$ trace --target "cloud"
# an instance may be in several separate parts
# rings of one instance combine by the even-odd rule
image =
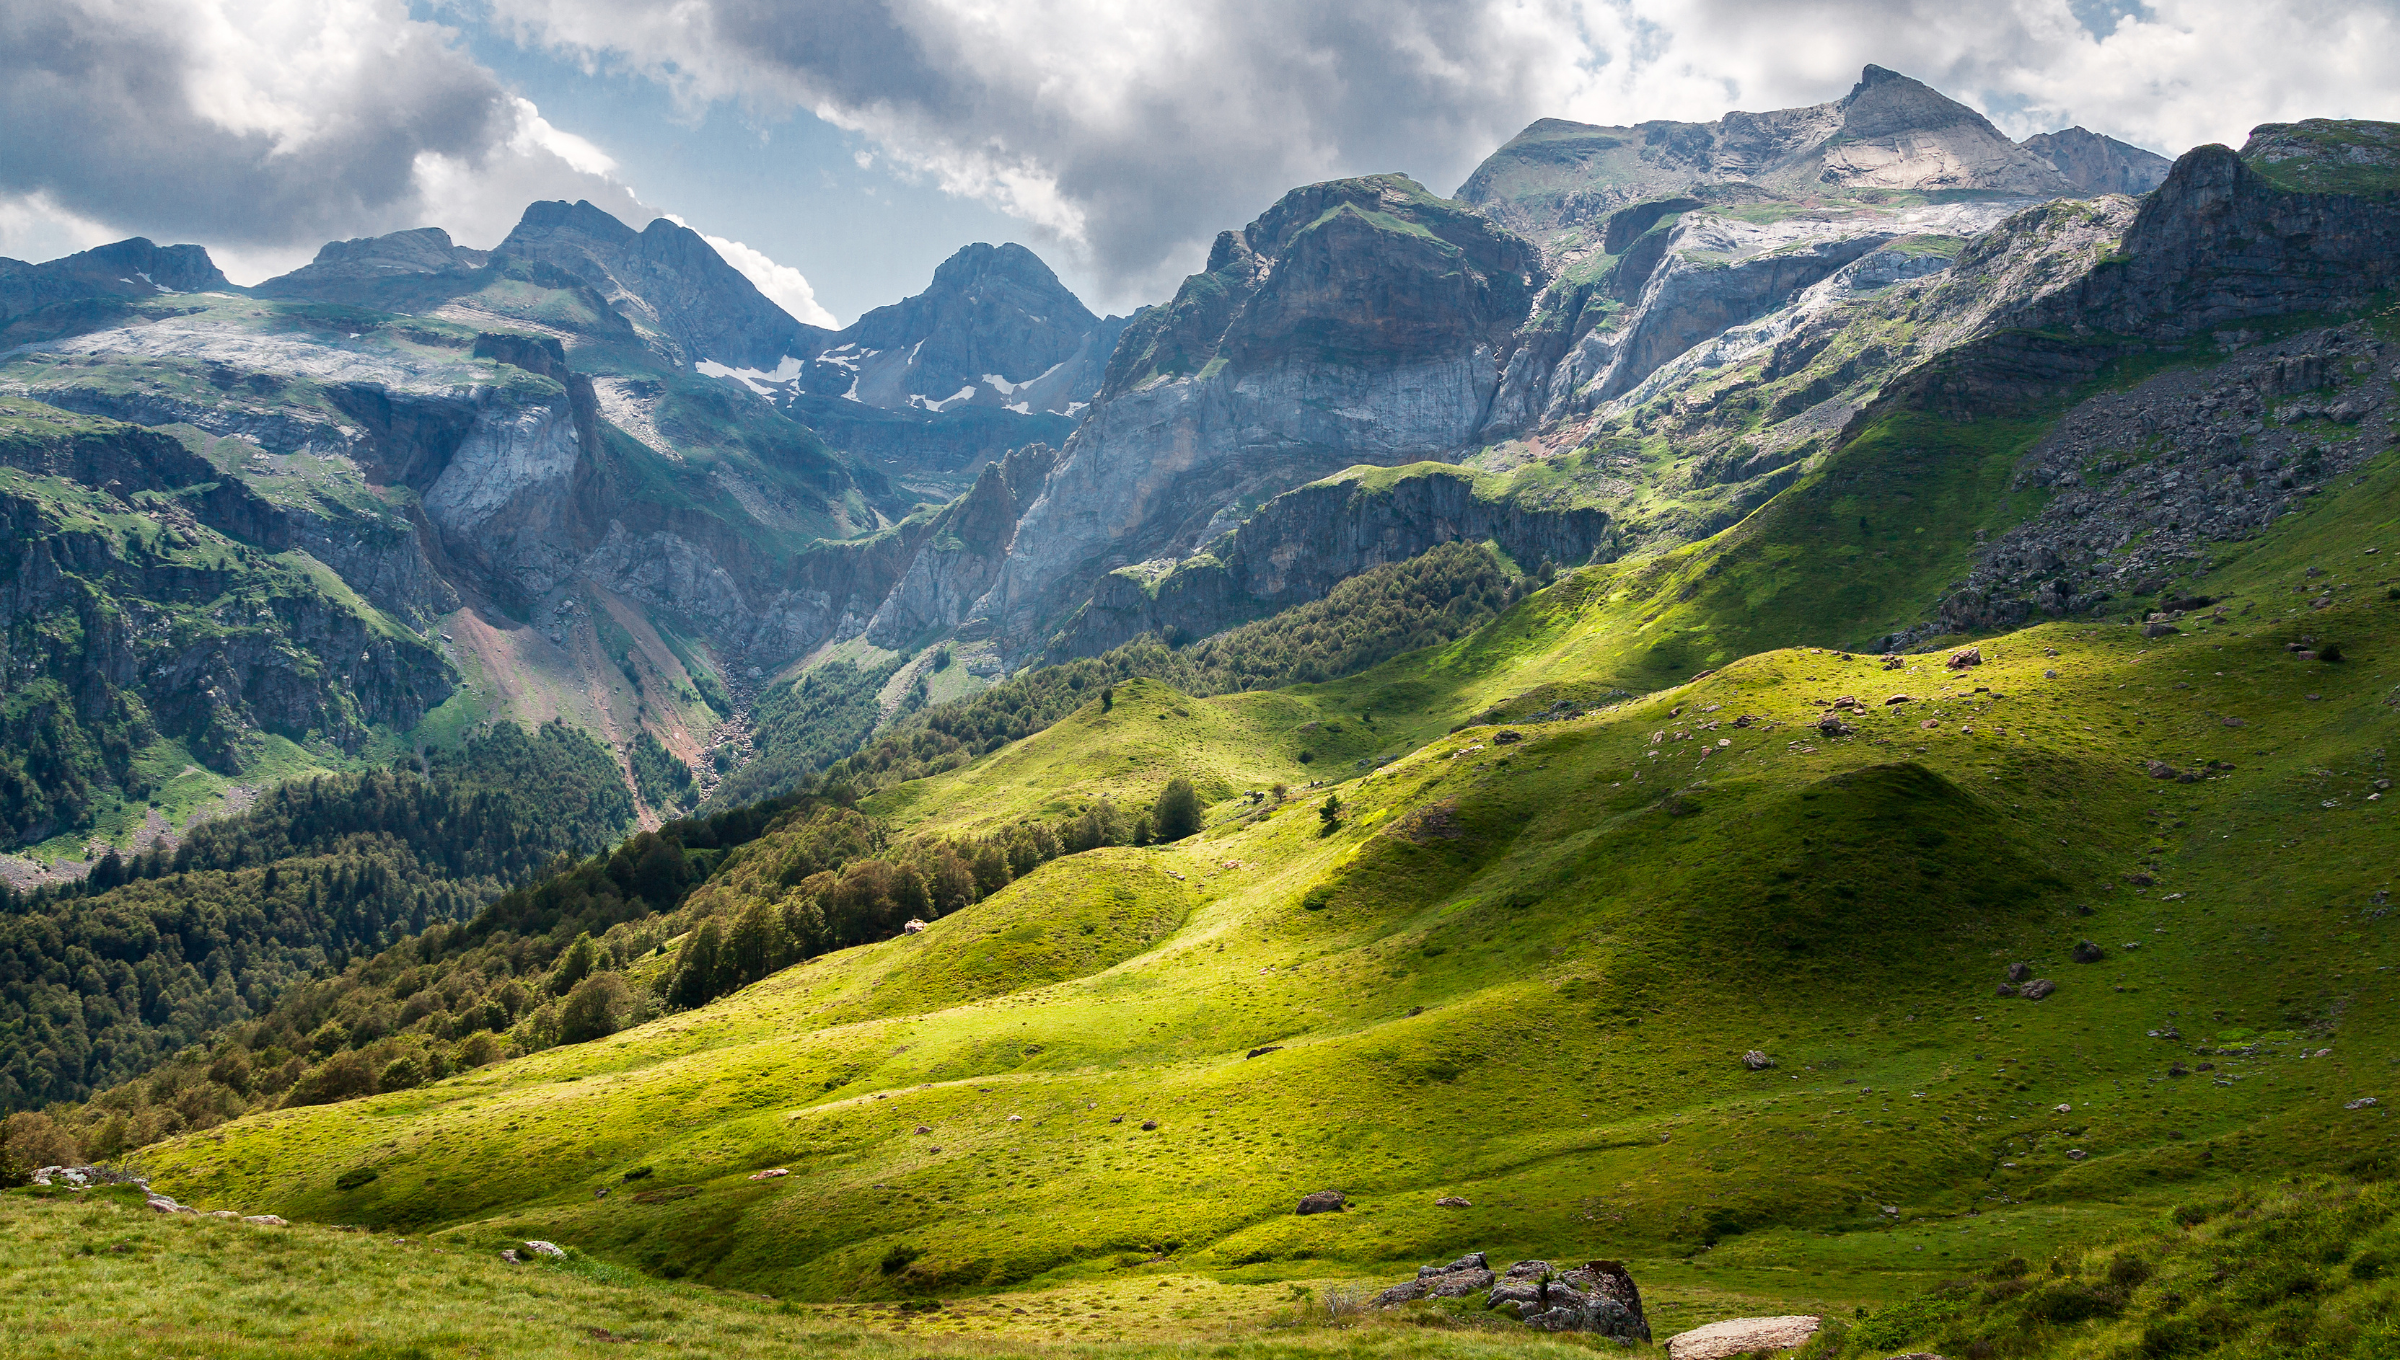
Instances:
[[[776,262],[760,251],[739,241],[703,233],[703,238],[733,267],[751,281],[760,292],[794,318],[806,324],[837,330],[839,324],[833,314],[820,304],[810,283],[798,269]],[[669,219],[683,226],[690,226],[680,216],[668,214]]]
[[[532,195],[587,197],[640,218],[645,215],[595,147],[552,128],[463,51],[452,29],[411,18],[404,5],[383,0],[51,0],[0,6],[0,206],[29,224],[18,235],[61,240],[85,223],[169,241],[201,240],[221,258],[268,270],[303,261],[325,240],[436,223],[479,245],[497,241]]]
[[[734,100],[766,118],[801,109],[861,134],[889,164],[1011,213],[1089,263],[1114,288],[1160,291],[1194,262],[1215,230],[1247,221],[1289,186],[1333,176],[1402,169],[1446,193],[1493,147],[1538,116],[1605,122],[1713,118],[1730,108],[1766,109],[1838,98],[1870,61],[1910,73],[1976,105],[2017,136],[2075,123],[2174,153],[2205,139],[2239,141],[2253,123],[2308,115],[2400,116],[2400,95],[2385,67],[2399,45],[2392,4],[2278,0],[2025,0],[1979,5],[1933,0],[1237,0],[1132,5],[1110,0],[692,0],[496,0],[496,21],[521,41],[562,51],[598,68],[646,73],[695,106]]]

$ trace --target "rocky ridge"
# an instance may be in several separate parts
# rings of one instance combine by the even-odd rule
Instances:
[[[1416,1278],[1382,1291],[1374,1300],[1376,1307],[1389,1308],[1424,1299],[1458,1298],[1482,1292],[1488,1309],[1509,1309],[1522,1323],[1537,1330],[1586,1332],[1617,1339],[1623,1344],[1650,1341],[1651,1333],[1636,1285],[1624,1267],[1616,1261],[1596,1261],[1563,1270],[1543,1260],[1520,1261],[1495,1274],[1484,1252],[1474,1252],[1448,1263],[1422,1266]]]

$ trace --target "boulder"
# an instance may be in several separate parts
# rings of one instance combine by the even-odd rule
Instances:
[[[904,923],[903,929],[906,934],[912,935],[922,933],[927,927],[927,923],[919,919],[913,918]]]
[[[1776,1066],[1775,1060],[1760,1050],[1753,1049],[1744,1053],[1740,1060],[1747,1069],[1754,1071],[1768,1070]]]
[[[1140,1126],[1141,1130],[1146,1131],[1154,1131],[1158,1129],[1160,1124],[1155,1120],[1145,1120]]]
[[[749,1175],[748,1179],[755,1181],[785,1177],[789,1174],[788,1168],[770,1168]]]
[[[2147,638],[2158,638],[2179,635],[2181,630],[2171,623],[2164,621],[2148,622],[2143,628],[2143,635]]]
[[[1426,1280],[1418,1279],[1404,1282],[1386,1289],[1377,1295],[1373,1301],[1373,1307],[1389,1307],[1427,1297],[1429,1286]]]
[[[1458,1209],[1472,1208],[1471,1202],[1465,1198],[1453,1196],[1438,1197],[1434,1202],[1435,1207]]]
[[[2037,978],[2024,984],[2018,993],[2025,999],[2037,1001],[2056,991],[2056,984],[2049,980]]]
[[[1982,664],[1983,658],[1979,647],[1970,646],[1953,652],[1945,661],[1946,669],[1959,670]]]
[[[529,1251],[543,1256],[558,1259],[564,1259],[567,1253],[555,1244],[544,1240],[527,1240],[522,1245]]]
[[[1488,1270],[1488,1258],[1484,1252],[1471,1253],[1445,1265],[1428,1265],[1419,1268],[1418,1276],[1422,1279],[1467,1270]]]
[[[1666,1343],[1669,1360],[1721,1360],[1751,1352],[1798,1348],[1817,1332],[1821,1319],[1814,1315],[1789,1315],[1772,1317],[1737,1318],[1709,1324],[1670,1337]]]
[[[2006,971],[2010,982],[2022,984],[2033,975],[2030,963],[2017,962],[2009,965]]]
[[[1542,1260],[1524,1260],[1512,1264],[1505,1272],[1505,1278],[1512,1280],[1535,1279],[1554,1272],[1554,1268],[1550,1262]]]
[[[1442,1298],[1462,1297],[1492,1287],[1495,1281],[1494,1273],[1488,1269],[1478,1268],[1451,1272],[1426,1281],[1429,1297]]]
[[[1495,745],[1505,745],[1519,743],[1524,739],[1521,734],[1512,730],[1504,730],[1495,734],[1492,740]]]
[[[1344,1211],[1346,1207],[1346,1197],[1341,1191],[1323,1190],[1304,1196],[1297,1205],[1295,1214],[1306,1215]]]
[[[2105,951],[2089,940],[2080,940],[2073,949],[2072,956],[2075,961],[2081,963],[2092,963],[2100,961],[2105,957]]]
[[[287,1221],[279,1216],[268,1214],[245,1216],[241,1222],[264,1227],[279,1227],[288,1226]]]

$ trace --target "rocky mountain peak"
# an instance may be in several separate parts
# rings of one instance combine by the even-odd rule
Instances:
[[[493,255],[544,262],[589,285],[680,361],[692,364],[711,362],[737,369],[774,370],[789,356],[809,353],[824,331],[802,325],[765,296],[696,232],[662,217],[638,233],[589,201],[534,203]]]
[[[231,290],[232,286],[200,245],[161,246],[137,236],[39,264],[0,258],[0,320],[8,320],[58,303],[99,298],[136,299],[162,293]]]
[[[2056,168],[2078,192],[2093,195],[2111,193],[2138,195],[2157,187],[2166,177],[2173,163],[2168,158],[2079,126],[2029,137],[2020,145]]]
[[[965,407],[988,407],[1028,415],[1041,411],[1069,415],[1088,404],[1124,320],[1096,318],[1033,251],[1014,243],[974,243],[959,250],[937,268],[926,291],[867,313],[850,327],[824,337],[799,380],[802,391],[817,398],[840,398],[869,407],[939,413]]]
[[[257,291],[266,296],[307,296],[330,285],[352,284],[412,275],[428,275],[478,269],[487,262],[491,253],[457,246],[442,227],[424,227],[380,236],[328,242],[308,265],[260,285]]]
[[[1854,205],[1861,197],[1892,192],[1976,191],[2036,198],[2072,194],[2076,185],[2047,159],[2009,140],[1980,114],[1914,78],[1870,65],[1845,97],[1824,104],[1757,113],[1734,111],[1709,124],[1658,120],[1618,128],[1539,119],[1484,161],[1459,189],[1459,197],[1549,249],[1584,245],[1576,228],[1643,201],[1693,196],[1712,201],[1766,198],[1802,202],[1836,197]]]
[[[1976,128],[1996,138],[2000,135],[1982,115],[1906,75],[1870,63],[1850,93],[1838,102],[1845,134],[1857,137],[1875,137],[1964,126]]]

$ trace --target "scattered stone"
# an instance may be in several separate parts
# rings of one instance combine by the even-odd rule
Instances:
[[[1022,1122],[1022,1115],[1012,1114],[1006,1118],[1006,1122]],[[1144,1126],[1149,1128],[1149,1125]]]
[[[2054,1113],[2067,1114],[2072,1112],[2072,1105],[2064,1102],[2054,1107]]]
[[[2379,1105],[2379,1099],[2367,1095],[2345,1103],[2343,1109],[2348,1110],[2355,1110],[2374,1107]]]
[[[1945,667],[1951,670],[1960,670],[1982,664],[1983,658],[1979,647],[1971,646],[1954,651],[1946,660]]]
[[[1434,1201],[1435,1207],[1440,1207],[1454,1209],[1464,1209],[1473,1207],[1471,1202],[1463,1197],[1451,1196],[1439,1197]]]
[[[523,1246],[533,1252],[546,1257],[561,1259],[566,1258],[566,1252],[555,1244],[545,1240],[529,1240],[524,1242]]]
[[[1821,732],[1828,736],[1840,736],[1849,735],[1855,732],[1855,728],[1843,722],[1838,712],[1829,712],[1819,719],[1815,725]]]
[[[917,1124],[912,1132],[917,1135],[929,1135],[933,1132],[929,1125],[922,1124]]]
[[[1494,735],[1492,739],[1494,745],[1516,744],[1524,739],[1520,733],[1512,730],[1502,730]]]
[[[1817,1331],[1822,1320],[1816,1315],[1789,1315],[1785,1316],[1732,1319],[1705,1325],[1670,1337],[1666,1343],[1669,1360],[1720,1360],[1745,1353],[1794,1349],[1806,1343]]]
[[[2084,1149],[2068,1149],[2065,1155],[2069,1160],[2078,1161],[2086,1159],[2089,1155]]]
[[[1921,722],[1920,727],[1924,730],[1937,730],[1940,726],[1940,722],[1935,719],[1929,719]]]
[[[2032,976],[2033,970],[2031,964],[2024,962],[2017,962],[2009,965],[2006,971],[2009,981],[2022,984]]]
[[[1776,1061],[1760,1050],[1753,1049],[1744,1053],[1740,1060],[1745,1067],[1753,1071],[1767,1070],[1776,1067]]]
[[[912,935],[922,933],[927,927],[927,923],[919,919],[912,918],[903,925],[904,932]]]
[[[1341,1192],[1333,1190],[1322,1190],[1304,1196],[1298,1203],[1295,1213],[1299,1215],[1308,1215],[1344,1211],[1346,1207],[1346,1196]]]
[[[2143,629],[2143,636],[2153,639],[2170,636],[2180,635],[2181,630],[2171,623],[2163,621],[2147,623]]]
[[[2088,940],[2079,940],[2072,952],[2073,961],[2086,964],[2101,961],[2105,956],[2105,951],[2099,946]]]
[[[1146,1120],[1140,1125],[1141,1131],[1154,1131],[1158,1129],[1159,1125],[1156,1120]]]
[[[2054,668],[2047,668],[2044,672],[2044,678],[2054,680],[2060,678],[2060,672]]]
[[[524,1260],[514,1248],[500,1250],[500,1255],[503,1260],[511,1264],[524,1264]]]
[[[2167,1073],[2170,1078],[2179,1078],[2189,1075],[2189,1071],[2179,1061],[2171,1063]]]
[[[281,1227],[288,1226],[287,1221],[279,1216],[268,1214],[244,1216],[241,1222],[264,1227]]]
[[[1913,696],[1903,693],[1897,693],[1888,697],[1884,702],[1886,706],[1899,705],[1914,702]]]
[[[2057,987],[2051,980],[2038,978],[2024,984],[2018,993],[2025,999],[2038,1001],[2053,993]]]
[[[788,1168],[772,1168],[753,1173],[747,1178],[754,1181],[784,1177],[789,1174]]]
[[[1422,1279],[1463,1271],[1488,1269],[1488,1255],[1478,1250],[1445,1265],[1428,1265],[1419,1268],[1418,1277]]]
[[[1263,1046],[1250,1050],[1246,1055],[1246,1060],[1251,1059],[1274,1052],[1282,1051],[1280,1046]]]
[[[2003,982],[1996,985],[1996,995],[2000,997],[2013,997],[2019,995],[2019,988],[2015,985],[2007,982]]]

